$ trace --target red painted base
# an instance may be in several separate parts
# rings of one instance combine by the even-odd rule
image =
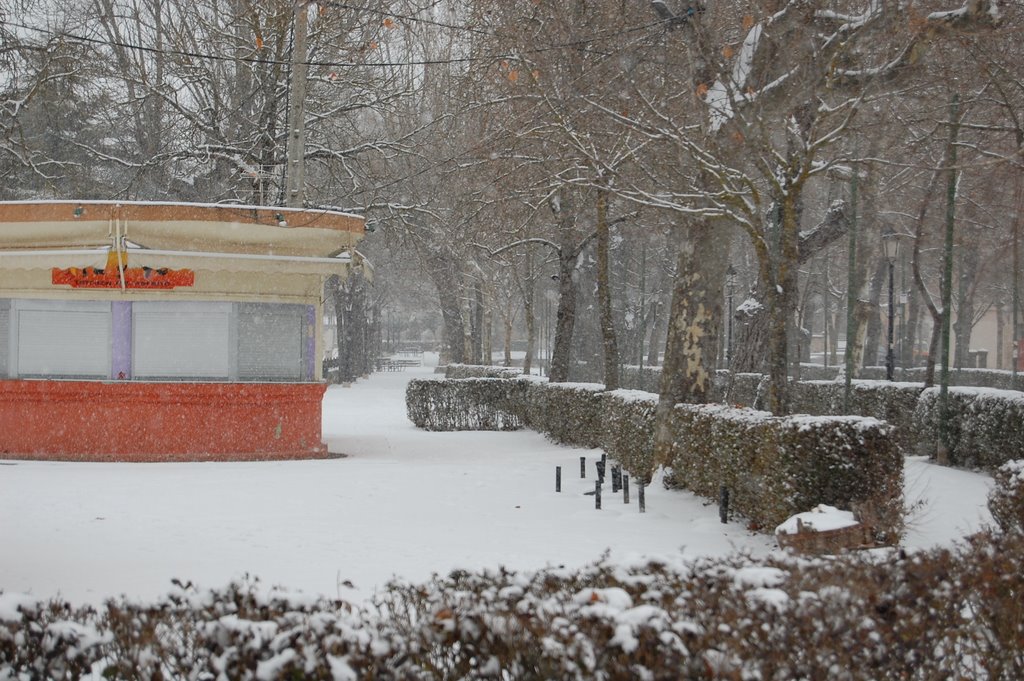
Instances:
[[[164,461],[234,461],[326,458],[327,451],[321,440],[321,405],[325,384],[171,383],[105,382],[41,380],[0,380],[0,458],[51,460],[153,462]]]

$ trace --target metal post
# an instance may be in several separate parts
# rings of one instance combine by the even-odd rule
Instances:
[[[597,480],[595,483],[595,510],[601,510],[602,506],[601,496],[602,488],[601,480]]]
[[[719,511],[721,523],[725,524],[728,522],[729,500],[729,490],[725,485],[721,485],[719,491]]]
[[[583,455],[580,458],[580,478],[584,480],[586,476],[585,473],[585,469],[586,459]]]
[[[561,492],[561,476],[562,470],[561,466],[556,466],[556,474],[555,478],[556,482],[556,492]]]
[[[888,381],[894,381],[894,264],[892,260],[888,261],[888,319],[887,352],[886,375]]]
[[[895,261],[899,254],[899,235],[889,227],[883,235],[883,247],[888,269],[888,316],[886,368],[886,377],[888,381],[892,381],[894,377],[894,370],[895,358],[894,351],[895,311],[894,282],[894,273]]]
[[[638,484],[638,504],[640,513],[645,513],[645,486],[642,480]]]
[[[726,368],[731,369],[733,330],[734,323],[733,316],[733,306],[736,278],[736,269],[730,264],[726,272],[728,314],[727,323],[727,335],[726,350],[725,354],[726,358]]]
[[[622,479],[623,499],[624,504],[629,504],[629,475],[624,475]]]

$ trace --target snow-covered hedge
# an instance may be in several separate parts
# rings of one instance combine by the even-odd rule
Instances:
[[[1002,464],[994,473],[994,485],[988,500],[988,506],[994,518],[1004,532],[1015,532],[1024,534],[1024,459],[1019,459]]]
[[[756,562],[741,556],[618,565],[602,562],[576,570],[455,572],[423,584],[391,583],[369,607],[262,588],[251,582],[203,592],[181,587],[155,603],[111,601],[99,611],[0,592],[0,679],[67,679],[87,677],[124,679],[218,679],[276,681],[295,679],[377,680],[526,679],[590,680],[674,679],[977,679],[1009,681],[1024,678],[1024,534],[979,535],[961,549],[811,561],[781,555]]]
[[[485,430],[517,430],[523,426],[521,405],[525,402],[528,382],[524,381],[489,378],[451,380],[414,380],[409,382],[406,392],[407,417],[419,428],[437,431]]]
[[[895,542],[902,530],[902,498],[903,468],[902,453],[891,437],[891,425],[867,417],[801,416],[775,417],[765,412],[714,405],[679,405],[674,412],[675,440],[671,464],[675,483],[708,498],[717,499],[721,485],[729,491],[730,508],[749,519],[754,527],[771,530],[791,516],[822,504],[859,512],[882,542]]]
[[[717,500],[721,484],[731,491],[731,507],[767,532],[791,515],[823,504],[865,512],[883,540],[893,540],[899,532],[902,507],[902,453],[891,437],[892,427],[871,417],[774,417],[766,413],[715,405],[677,405],[673,436],[675,456],[672,465],[678,481],[699,495]],[[626,390],[603,392],[600,384],[554,384],[521,378],[517,380],[489,379],[460,379],[412,381],[406,396],[410,419],[418,426],[429,430],[508,429],[522,425],[543,433],[557,442],[584,448],[602,448],[634,478],[648,479],[653,471],[653,420],[656,395]]]
[[[655,467],[653,452],[654,438],[654,417],[658,399],[655,393],[633,390],[621,389],[603,393],[603,433],[601,446],[610,457],[621,463],[625,471],[639,479],[648,480]]]
[[[794,382],[791,386],[792,412],[816,415],[841,415],[847,413],[876,418],[887,422],[894,426],[894,436],[906,453],[914,453],[918,437],[913,416],[919,396],[923,388],[923,384],[869,380],[853,380],[851,384],[851,399],[848,413],[844,408],[845,383],[841,381],[808,381]]]
[[[451,379],[480,378],[517,378],[523,375],[522,368],[500,366],[486,365],[448,364],[445,368],[445,377]]]
[[[596,448],[602,446],[603,426],[603,400],[604,386],[596,383],[559,383],[533,382],[529,391],[525,425],[530,428],[546,435],[555,442],[586,448]]]
[[[1020,458],[1024,452],[1024,393],[986,388],[953,387],[949,389],[950,463],[957,466],[976,467],[992,470],[1009,461]],[[919,453],[933,456],[937,450],[940,434],[939,430],[941,413],[939,388],[929,388],[921,394],[913,414]]]

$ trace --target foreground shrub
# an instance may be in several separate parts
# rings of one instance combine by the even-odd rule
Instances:
[[[1008,461],[1020,458],[1024,448],[1024,393],[986,388],[957,387],[948,389],[949,401],[950,463],[959,466],[983,468],[992,471]],[[918,437],[918,453],[935,457],[939,442],[941,411],[939,388],[929,388],[920,395],[914,414],[914,427]]]
[[[75,678],[91,668],[107,679],[350,679],[411,680],[490,679],[753,679],[920,680],[944,678],[1008,681],[1024,678],[1024,534],[979,535],[964,547],[905,555],[897,552],[812,560],[781,556],[756,562],[741,556],[618,566],[603,561],[579,570],[456,572],[423,584],[391,583],[370,608],[276,591],[265,594],[249,582],[210,592],[181,589],[152,606],[117,600],[99,613],[0,593],[0,678]],[[44,645],[17,645],[13,642],[40,641],[55,629],[86,631],[86,637],[54,636]]]
[[[1024,533],[1024,459],[1019,459],[1005,464],[996,470],[993,476],[994,480],[994,486],[989,496],[988,505],[993,517],[1004,532],[1011,532]]]

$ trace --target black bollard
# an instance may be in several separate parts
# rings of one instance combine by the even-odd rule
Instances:
[[[595,481],[595,510],[601,510],[601,490],[601,481]]]
[[[586,458],[582,456],[580,458],[580,475],[581,479],[585,479],[585,468]]]
[[[719,491],[719,512],[721,523],[728,523],[729,492],[728,488],[724,485],[721,485]]]
[[[597,474],[597,478],[599,483],[603,483],[605,475],[605,462],[601,460],[597,460],[595,464]]]
[[[556,492],[561,492],[561,466],[556,466],[556,470],[555,481]]]
[[[629,476],[625,474],[622,478],[622,482],[623,498],[624,504],[629,504]]]
[[[613,493],[618,493],[621,488],[621,483],[622,475],[620,466],[612,466],[612,489]]]
[[[645,487],[642,481],[638,485],[638,497],[639,513],[645,513]]]

